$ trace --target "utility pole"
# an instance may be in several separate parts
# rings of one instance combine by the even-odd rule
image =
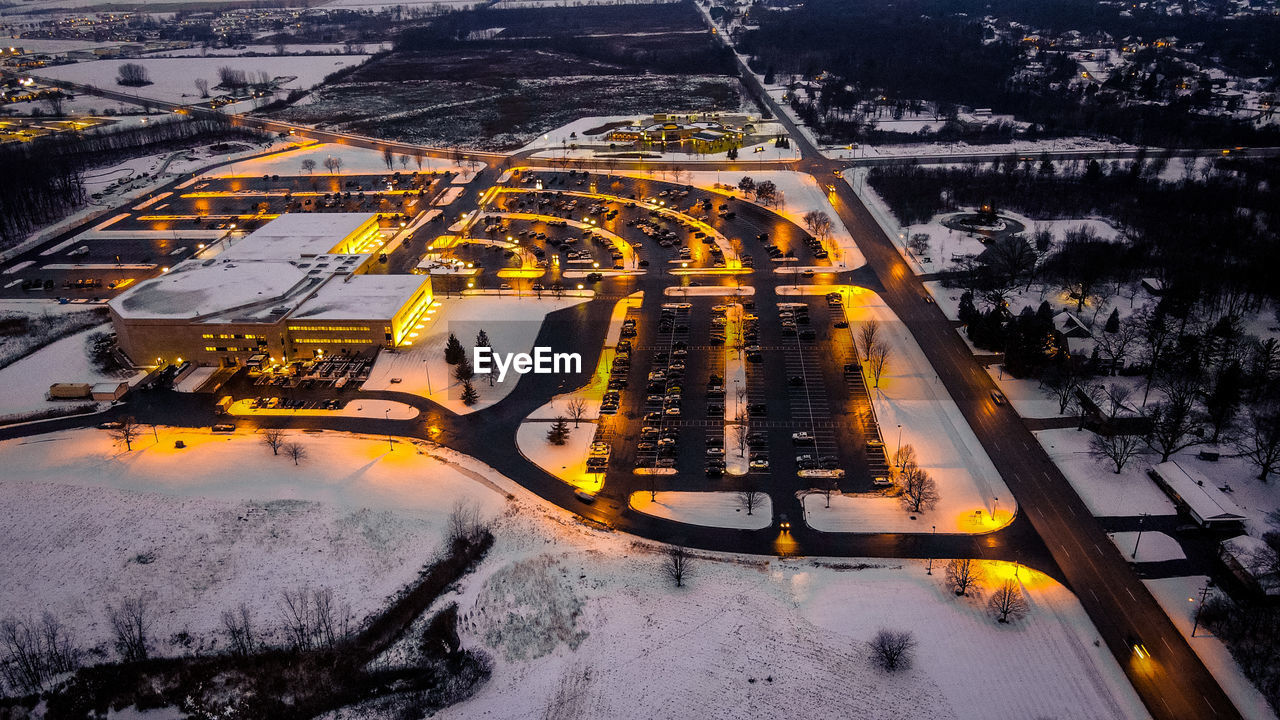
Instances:
[[[1208,595],[1213,587],[1213,582],[1211,579],[1206,581],[1205,585],[1201,591],[1200,602],[1196,610],[1191,637],[1195,638],[1200,618],[1201,612]]]

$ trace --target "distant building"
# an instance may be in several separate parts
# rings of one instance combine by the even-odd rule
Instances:
[[[739,144],[754,128],[748,121],[738,124],[720,116],[706,116],[696,113],[681,115],[658,113],[651,118],[651,122],[640,122],[612,130],[607,138],[614,142],[636,142],[653,145],[689,143],[696,149],[716,147],[728,143]]]
[[[277,361],[372,354],[381,349],[411,344],[414,327],[432,300],[430,277],[411,275],[364,275],[385,241],[376,215],[355,213],[307,214],[283,214],[211,258],[197,257],[175,266],[170,272],[141,283],[110,301],[109,308],[122,350],[139,366],[188,360],[201,365],[232,366],[262,353]]]

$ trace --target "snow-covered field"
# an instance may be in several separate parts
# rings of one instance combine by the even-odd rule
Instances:
[[[349,603],[356,619],[378,609],[391,594],[410,581],[441,545],[440,530],[455,498],[468,498],[491,514],[503,505],[498,494],[474,490],[476,482],[469,474],[401,442],[390,452],[385,437],[298,434],[290,438],[303,444],[310,455],[297,466],[285,455],[276,456],[251,433],[229,436],[160,427],[157,442],[149,431],[126,453],[102,430],[80,430],[0,443],[0,460],[7,469],[0,484],[0,576],[0,607],[6,616],[52,611],[73,628],[80,644],[93,647],[109,638],[104,607],[126,596],[147,595],[155,612],[157,650],[165,655],[184,652],[169,642],[173,633],[190,632],[199,647],[214,640],[221,612],[247,601],[263,627],[278,625],[279,592],[307,586],[332,589],[339,603]],[[182,440],[188,447],[175,450],[174,441]]]
[[[196,102],[201,98],[193,82],[199,78],[207,79],[212,87],[218,84],[218,68],[229,67],[255,75],[260,71],[269,73],[273,77],[294,78],[281,84],[282,89],[307,89],[321,82],[326,76],[343,68],[363,63],[369,55],[330,55],[326,56],[236,57],[143,58],[122,60],[99,60],[37,69],[32,75],[94,86],[143,98],[175,103]],[[136,88],[121,86],[116,83],[120,66],[127,63],[136,63],[147,69],[152,84]]]
[[[477,375],[472,384],[480,395],[477,403],[468,408],[461,400],[462,384],[453,377],[454,366],[445,363],[443,349],[450,333],[455,333],[470,357],[478,332],[482,329],[488,334],[494,353],[530,353],[546,314],[585,302],[586,298],[566,296],[558,300],[549,296],[542,298],[505,296],[476,295],[459,298],[437,298],[422,319],[411,347],[397,352],[381,352],[362,390],[393,390],[420,395],[440,404],[456,413],[463,414],[486,408],[507,396],[517,384],[520,376],[512,372],[491,387],[487,379]],[[557,352],[572,352],[575,348],[553,348]]]
[[[120,453],[103,431],[77,431],[0,444],[0,462],[13,471],[0,480],[0,537],[9,551],[0,556],[0,606],[18,614],[50,609],[72,628],[80,645],[102,644],[107,636],[103,605],[127,594],[147,593],[156,612],[156,641],[167,654],[184,651],[170,642],[174,632],[190,632],[194,648],[211,646],[221,610],[248,602],[262,626],[276,624],[281,589],[327,587],[358,616],[378,607],[431,557],[453,502],[467,498],[491,521],[498,541],[485,562],[441,601],[460,603],[464,646],[485,649],[495,658],[494,676],[473,698],[438,715],[447,718],[527,718],[568,702],[578,717],[893,717],[905,720],[942,717],[1027,718],[1045,716],[1069,718],[1139,718],[1144,710],[1077,602],[1065,588],[1024,568],[1018,575],[1032,606],[1028,616],[1009,625],[997,625],[980,599],[957,599],[942,587],[942,572],[925,575],[923,562],[784,560],[719,555],[694,558],[685,588],[675,589],[657,569],[662,556],[646,543],[578,522],[472,460],[435,448],[424,456],[404,442],[389,452],[383,437],[302,434],[312,456],[297,468],[249,435],[219,436],[160,428],[160,443],[143,440],[132,453]],[[919,644],[912,669],[891,677],[871,667],[865,644],[878,628],[912,629]],[[990,565],[991,582],[1013,575],[1009,565]],[[172,450],[174,439],[183,439],[188,449]]]
[[[761,493],[749,514],[736,492],[725,491],[691,492],[664,491],[652,494],[646,491],[633,492],[628,501],[630,506],[638,512],[688,524],[737,529],[764,529],[772,524],[772,501],[768,495]]]
[[[590,492],[598,492],[603,484],[603,476],[599,474],[588,474],[586,462],[597,425],[589,421],[580,423],[577,428],[569,421],[569,435],[564,445],[554,445],[547,440],[547,434],[552,426],[551,422],[526,421],[518,427],[516,441],[521,454],[549,473],[572,485]]]
[[[892,350],[878,389],[870,388],[878,423],[890,453],[896,452],[898,426],[901,425],[901,444],[913,446],[919,463],[935,480],[940,499],[934,510],[915,514],[915,520],[904,510],[899,498],[881,494],[832,496],[830,509],[822,495],[805,496],[806,522],[818,530],[850,532],[929,532],[935,524],[939,532],[986,532],[1009,522],[1017,505],[978,440],[910,334],[879,296],[864,288],[843,287],[844,309],[852,329],[856,332],[861,323],[874,318],[880,325],[880,336]],[[826,293],[830,287],[812,287],[816,291]]]
[[[1141,563],[1146,562],[1159,562],[1184,559],[1185,555],[1177,541],[1172,537],[1160,532],[1118,532],[1109,534],[1110,539],[1122,553],[1132,561]]]
[[[1096,634],[1076,600],[1060,585],[1024,569],[1019,575],[1034,607],[1028,617],[1005,627],[994,622],[980,599],[959,599],[942,587],[942,572],[926,575],[923,562],[770,560],[722,556],[695,560],[685,588],[676,588],[660,574],[661,556],[624,538],[579,531],[562,534],[553,547],[501,534],[488,563],[464,581],[457,599],[461,611],[464,646],[488,648],[496,660],[495,676],[473,698],[436,715],[443,718],[602,717],[799,718],[1141,718],[1147,715],[1106,648],[1095,646]],[[866,644],[879,628],[911,629],[919,644],[911,670],[890,676],[871,667]],[[1012,576],[1009,566],[992,566],[991,576]]]

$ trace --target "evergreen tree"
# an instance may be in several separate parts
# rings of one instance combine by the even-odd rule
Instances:
[[[475,347],[491,347],[491,343],[487,334],[482,328],[478,333],[476,339]]]
[[[457,365],[465,359],[465,352],[460,342],[454,333],[451,332],[447,341],[444,351],[445,359],[448,364]]]
[[[461,382],[467,383],[474,377],[474,371],[471,362],[464,357],[462,361],[457,364],[454,373],[456,379]]]
[[[478,400],[478,394],[470,381],[464,381],[461,397],[464,404],[469,407],[475,404]]]
[[[1112,311],[1104,326],[1104,331],[1108,333],[1117,333],[1120,328],[1120,319],[1118,311],[1118,307]]]
[[[570,432],[567,421],[564,417],[557,417],[555,422],[552,426],[547,435],[548,442],[554,445],[561,446],[565,445]]]

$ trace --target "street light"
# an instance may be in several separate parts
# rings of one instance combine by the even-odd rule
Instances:
[[[1140,514],[1138,522],[1138,531],[1133,550],[1131,554],[1131,559],[1136,560],[1136,557],[1141,539],[1143,530],[1143,522],[1149,513],[1144,512]]]
[[[899,465],[901,445],[902,431],[902,424],[897,425],[898,432],[897,447],[895,451],[895,466]]]
[[[394,445],[392,436],[390,432],[390,428],[388,426],[388,436],[389,450],[394,452]],[[390,408],[386,408],[384,411],[384,415],[385,419],[389,422],[389,414]]]
[[[931,531],[931,537],[927,571],[927,575],[932,575],[931,571],[932,567],[934,550],[933,545],[933,541],[936,536],[936,525],[933,525]]]

